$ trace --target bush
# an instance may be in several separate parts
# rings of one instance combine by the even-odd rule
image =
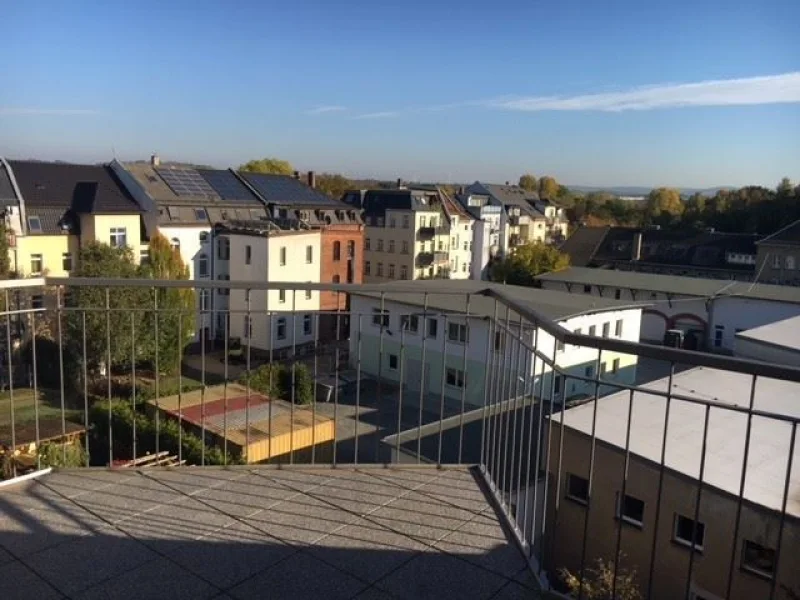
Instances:
[[[292,366],[274,363],[262,365],[250,373],[249,384],[251,388],[271,398],[278,398],[288,401],[292,401]],[[298,362],[294,364],[294,404],[304,405],[311,404],[314,400],[314,382],[310,371],[305,364]],[[239,380],[244,385],[248,384],[247,372]]]
[[[76,440],[75,442],[66,444],[54,443],[47,442],[41,445],[39,449],[39,456],[42,467],[82,467],[87,466],[86,454],[82,444]]]
[[[640,600],[642,597],[636,582],[637,578],[636,571],[622,568],[616,573],[616,587],[614,581],[616,566],[612,561],[607,562],[598,557],[594,567],[587,567],[585,576],[583,580],[566,569],[561,569],[560,574],[573,597],[583,597],[589,600]]]
[[[58,343],[48,338],[36,337],[36,368],[37,382],[39,386],[52,389],[60,389],[61,384],[60,375],[61,352]],[[64,384],[66,394],[75,393],[80,387],[82,381],[83,373],[79,358],[68,346],[64,345],[63,353],[65,380]],[[29,366],[33,371],[33,340],[28,340],[21,348],[20,355],[24,364]]]

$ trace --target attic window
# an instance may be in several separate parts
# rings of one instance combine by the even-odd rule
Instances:
[[[41,222],[39,216],[28,216],[28,225],[29,231],[34,233],[38,233],[42,232]]]
[[[207,211],[203,208],[195,208],[194,213],[195,211],[195,216],[196,220],[200,220],[203,221],[208,220],[208,216]]]

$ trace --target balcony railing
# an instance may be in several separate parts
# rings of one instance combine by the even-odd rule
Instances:
[[[7,477],[62,466],[89,465],[140,468],[144,463],[207,466],[263,462],[279,466],[474,465],[542,588],[560,588],[564,569],[587,582],[597,559],[612,567],[612,587],[634,584],[645,598],[672,598],[703,594],[732,598],[788,598],[784,589],[797,589],[796,553],[800,530],[798,490],[798,368],[570,332],[537,311],[517,291],[498,288],[435,292],[418,281],[386,286],[224,281],[175,281],[43,278],[0,283],[3,379],[0,424],[3,471]],[[230,291],[225,307],[195,312],[174,293],[223,288]],[[313,296],[324,290],[347,297],[347,310],[315,310]],[[711,371],[719,384],[714,396],[698,391],[693,379]],[[30,308],[31,295],[44,295],[43,308]],[[468,501],[455,494],[451,511]],[[210,342],[219,329],[221,342]]]
[[[436,227],[432,226],[426,226],[418,228],[418,241],[425,241],[433,239],[436,233]]]

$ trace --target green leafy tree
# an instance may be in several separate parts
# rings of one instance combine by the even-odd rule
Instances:
[[[523,174],[519,179],[518,186],[528,191],[538,191],[538,183],[537,179],[534,175],[530,174]]]
[[[680,216],[684,210],[684,205],[678,190],[673,188],[660,187],[651,191],[648,196],[646,202],[648,216],[655,219],[661,217],[667,218]]]
[[[160,288],[149,292],[150,296],[147,308],[157,306],[158,311],[147,311],[143,323],[143,340],[147,341],[140,350],[141,354],[152,362],[155,357],[155,347],[158,346],[159,369],[165,373],[177,369],[180,364],[185,346],[191,341],[196,328],[195,292],[190,288]],[[172,247],[166,237],[158,233],[151,237],[149,245],[149,260],[140,266],[140,273],[143,278],[184,281],[189,280],[189,271],[182,259],[178,250]],[[158,325],[158,338],[155,337],[156,321]]]
[[[0,279],[8,279],[10,274],[9,236],[9,234],[5,219],[0,219]]]
[[[539,179],[539,196],[544,199],[554,200],[558,195],[560,186],[554,177],[544,176]]]
[[[637,577],[636,571],[632,569],[617,569],[612,561],[607,562],[598,558],[594,567],[588,567],[582,580],[566,569],[562,569],[560,573],[572,596],[585,598],[589,600],[641,600],[642,596],[636,581]]]
[[[353,184],[350,180],[339,174],[334,174],[324,173],[317,176],[316,181],[317,190],[318,189],[332,198],[339,199],[343,196],[346,191],[353,188]]]
[[[494,281],[517,285],[532,286],[537,275],[547,272],[563,269],[569,266],[569,256],[560,252],[554,247],[538,243],[530,243],[518,247],[508,256],[494,264],[491,274]]]
[[[777,194],[784,197],[793,195],[794,189],[791,180],[787,177],[783,177],[779,183],[776,190]]]
[[[251,160],[239,167],[239,171],[244,171],[268,174],[287,175],[292,175],[294,170],[291,164],[287,161],[275,158],[268,158],[257,159]]]

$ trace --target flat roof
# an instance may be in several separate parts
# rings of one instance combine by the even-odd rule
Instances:
[[[745,500],[774,510],[781,510],[790,447],[791,423],[766,417],[753,416],[744,494]],[[712,406],[709,417],[704,484],[738,496],[743,462],[748,415]],[[672,398],[670,409],[665,464],[670,470],[695,479],[699,478],[705,411],[705,406]],[[721,370],[699,367],[673,375],[673,393],[735,406],[748,407],[752,376]],[[632,454],[660,464],[665,417],[666,399],[639,388],[634,394],[630,433],[630,450]],[[598,406],[595,432],[597,440],[615,446],[624,452],[630,392],[623,391],[601,398]],[[760,377],[755,388],[754,409],[800,418],[800,384]],[[591,436],[594,404],[590,402],[565,411],[565,426]],[[795,446],[787,513],[800,518],[800,439]],[[668,377],[646,384],[645,388],[667,392]],[[553,420],[560,422],[560,415],[552,415]]]
[[[800,303],[800,287],[796,287],[737,281],[712,279],[595,268],[572,267],[564,270],[542,274],[535,278],[542,281],[558,282],[642,290],[654,292],[673,293],[678,295],[703,297],[718,296],[733,296],[796,303]]]
[[[748,330],[736,333],[736,338],[739,338],[764,344],[794,352],[800,352],[800,316],[796,316],[790,318],[765,325]]]
[[[384,287],[384,300],[423,307],[427,293],[428,308],[434,311],[442,311],[452,313],[466,313],[467,295],[471,294],[469,301],[469,315],[484,317],[494,316],[495,302],[493,298],[477,294],[488,289],[494,289],[523,304],[547,318],[557,321],[576,316],[616,310],[639,309],[649,306],[649,302],[627,302],[587,295],[576,295],[571,293],[520,286],[500,284],[483,281],[434,279],[386,283]],[[351,292],[354,295],[380,299],[381,294],[377,292]],[[503,317],[505,313],[502,306],[497,304],[498,317]]]

